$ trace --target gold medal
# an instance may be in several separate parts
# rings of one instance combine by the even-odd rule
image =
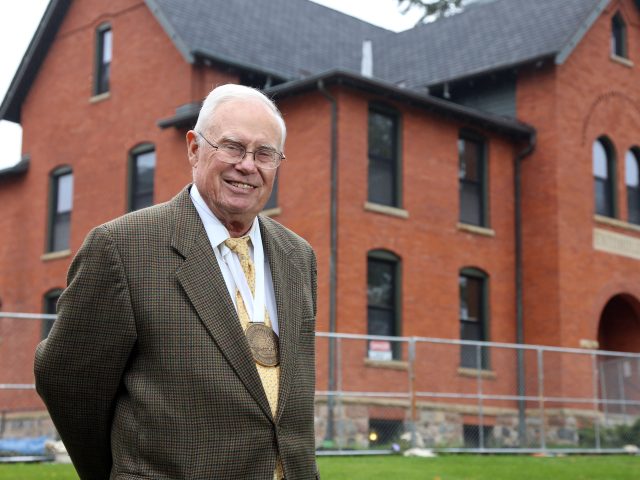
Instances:
[[[276,367],[279,363],[279,343],[278,338],[273,329],[263,323],[250,323],[246,328],[245,333],[247,340],[255,361],[261,365],[268,367]]]

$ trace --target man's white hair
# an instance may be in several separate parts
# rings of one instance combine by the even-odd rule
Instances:
[[[204,132],[206,126],[210,124],[215,117],[215,111],[217,107],[226,102],[233,100],[245,100],[252,99],[260,102],[267,107],[269,111],[273,114],[281,130],[281,142],[279,146],[280,151],[283,151],[286,135],[286,126],[281,114],[274,102],[257,89],[237,84],[226,84],[214,88],[208,95],[203,103],[194,128],[197,132]],[[201,140],[198,136],[197,140],[199,144]]]

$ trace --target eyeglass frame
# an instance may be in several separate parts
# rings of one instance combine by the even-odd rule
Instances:
[[[240,143],[236,142],[230,142],[241,149],[242,153],[238,158],[237,156],[237,161],[228,162],[224,160],[221,160],[225,163],[232,165],[236,165],[241,162],[245,159],[247,154],[251,153],[253,156],[254,163],[258,169],[259,168],[270,170],[274,170],[278,168],[282,161],[286,159],[285,155],[277,150],[266,147],[265,146],[264,150],[269,150],[274,153],[279,160],[275,161],[276,165],[274,167],[270,167],[263,165],[257,163],[255,155],[256,151],[248,151],[245,146]],[[199,130],[195,132],[202,137],[213,149],[219,150],[221,146],[213,143],[204,136]],[[236,160],[236,158],[230,157],[231,159]]]

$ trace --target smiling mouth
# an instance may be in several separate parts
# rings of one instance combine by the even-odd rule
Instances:
[[[235,187],[242,189],[248,190],[255,189],[256,187],[252,185],[241,182],[233,181],[227,181],[227,183]]]

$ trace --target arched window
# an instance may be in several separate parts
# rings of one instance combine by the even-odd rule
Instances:
[[[44,295],[43,300],[43,313],[48,314],[56,314],[57,301],[62,293],[62,289],[57,288],[49,291]],[[42,322],[42,330],[41,338],[46,339],[55,321],[51,319],[44,319]]]
[[[154,179],[156,163],[156,156],[155,149],[153,144],[143,144],[132,149],[129,155],[129,193],[128,210],[133,211],[153,205],[154,199]]]
[[[624,58],[628,58],[626,25],[620,11],[613,16],[611,25],[611,53],[616,56]]]
[[[400,334],[400,271],[401,259],[392,253],[382,250],[373,250],[368,253],[367,272],[367,335],[396,336]],[[368,341],[368,358],[375,360],[389,360],[401,358],[401,350],[398,342],[385,341]]]
[[[480,341],[488,341],[488,320],[489,316],[488,299],[488,275],[481,270],[474,268],[462,268],[459,274],[459,299],[460,335],[461,340]],[[460,365],[467,368],[486,369],[489,365],[489,353],[487,348],[474,345],[461,345],[461,352]]]
[[[626,153],[625,160],[625,177],[628,212],[628,222],[636,224],[640,224],[640,150],[637,146]]]
[[[593,157],[593,167],[595,198],[595,213],[601,215],[611,217],[615,216],[614,194],[615,176],[615,164],[613,147],[606,137],[601,137],[593,143],[592,153]]]
[[[71,215],[73,204],[73,174],[70,166],[64,166],[57,168],[51,172],[50,176],[48,230],[47,243],[46,248],[47,252],[55,252],[69,249]]]
[[[95,68],[94,77],[94,87],[93,89],[94,95],[99,95],[110,91],[110,79],[112,56],[112,49],[113,41],[112,30],[110,24],[101,24],[96,30]]]

